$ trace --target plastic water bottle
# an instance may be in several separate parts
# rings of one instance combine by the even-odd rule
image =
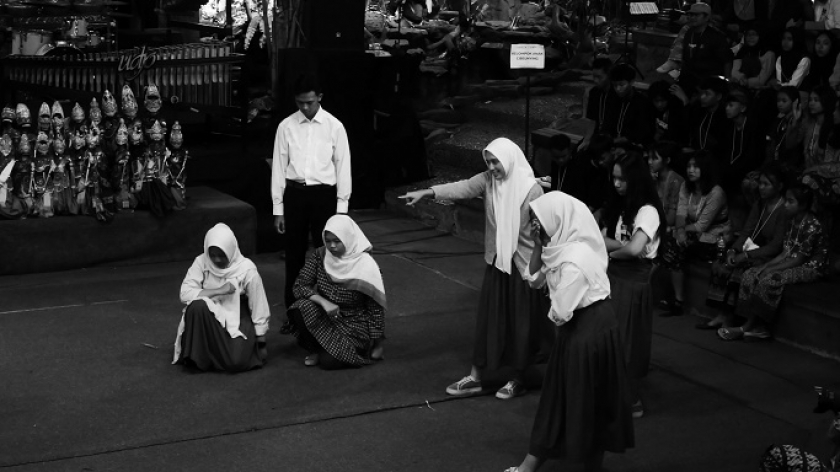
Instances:
[[[726,244],[723,234],[718,235],[716,244],[717,250],[717,256],[718,260],[723,261],[725,256],[726,250]]]

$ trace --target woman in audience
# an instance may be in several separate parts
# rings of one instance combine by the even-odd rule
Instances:
[[[765,86],[775,71],[775,55],[772,50],[764,46],[759,30],[755,27],[748,27],[744,32],[744,41],[743,45],[736,55],[733,64],[731,74],[731,81],[744,87],[754,90],[760,89]]]
[[[765,162],[776,161],[786,170],[791,170],[796,166],[796,162],[801,161],[801,142],[795,124],[795,108],[800,107],[800,98],[798,90],[790,85],[779,89],[776,93],[777,114],[768,128],[766,137],[767,141],[766,156]]]
[[[296,300],[287,312],[298,344],[310,353],[303,362],[308,366],[319,365],[324,371],[369,364],[373,361],[383,359],[384,323],[386,300],[384,285],[379,267],[369,253],[372,249],[372,245],[358,226],[348,215],[338,214],[328,220],[322,234],[324,245],[308,256],[305,264],[294,284],[293,290]]]
[[[183,364],[195,367],[202,371],[213,370],[232,372],[240,372],[263,366],[267,356],[265,337],[269,327],[270,311],[262,281],[254,263],[240,253],[235,235],[227,225],[219,223],[206,233],[204,241],[204,252],[194,260],[181,285],[180,300],[186,305],[178,329],[174,349],[173,364]]]
[[[666,240],[662,253],[663,265],[670,270],[674,294],[671,302],[665,304],[669,310],[662,316],[677,316],[683,314],[684,288],[685,270],[690,258],[711,261],[714,257],[719,239],[727,240],[731,237],[726,194],[719,185],[713,167],[712,155],[704,152],[698,152],[689,159],[686,170],[687,177],[681,189],[676,223],[673,238]]]
[[[802,90],[811,91],[818,86],[823,85],[830,86],[830,79],[834,71],[837,60],[837,49],[834,44],[836,40],[831,31],[820,31],[816,37],[815,40],[813,53],[809,55],[810,63],[810,70],[802,85]]]
[[[724,340],[739,340],[753,341],[769,339],[771,335],[770,330],[785,287],[790,284],[811,282],[816,280],[822,275],[827,265],[827,248],[823,226],[810,210],[814,199],[809,188],[801,184],[797,184],[786,190],[785,209],[791,217],[787,230],[782,252],[767,263],[746,270],[742,277],[737,306],[737,314],[747,320],[741,327],[723,327],[718,329],[718,336]]]
[[[611,287],[611,293],[624,343],[633,413],[633,418],[640,418],[644,412],[639,390],[641,379],[647,375],[651,354],[652,326],[651,277],[662,234],[665,230],[666,218],[647,164],[640,154],[629,153],[615,162],[612,173],[614,190],[606,206],[602,220],[604,240],[610,259],[608,270]]]
[[[707,294],[706,304],[719,312],[711,321],[699,323],[695,326],[699,329],[714,329],[731,325],[730,316],[734,309],[742,274],[746,269],[764,264],[781,252],[789,219],[784,208],[784,173],[777,163],[769,163],[759,171],[758,186],[759,200],[752,207],[742,232],[728,251],[724,260],[718,260],[713,264],[711,280]]]
[[[802,144],[803,161],[798,164],[796,170],[801,171],[803,167],[807,168],[819,163],[824,159],[828,138],[834,126],[834,113],[837,99],[835,91],[827,86],[817,86],[809,93],[807,113],[802,113],[801,107],[794,107],[794,130],[790,131],[797,134],[797,138]]]
[[[531,203],[533,250],[527,271],[529,282],[533,287],[548,287],[552,305],[547,315],[556,325],[556,340],[546,370],[542,393],[531,436],[529,452],[519,467],[508,468],[506,472],[535,472],[547,459],[558,458],[583,463],[586,471],[601,471],[604,451],[620,453],[634,445],[633,425],[627,397],[624,359],[619,328],[610,297],[610,282],[606,273],[608,262],[606,249],[596,221],[585,204],[561,192],[551,192]]]
[[[485,257],[486,267],[477,312],[476,334],[470,374],[446,388],[448,395],[463,396],[479,393],[483,390],[482,375],[483,370],[496,370],[503,366],[514,367],[515,376],[496,393],[497,398],[507,400],[525,393],[524,371],[531,365],[548,354],[553,342],[553,330],[550,322],[545,316],[548,311],[548,300],[541,291],[530,288],[525,278],[534,243],[530,235],[529,203],[544,194],[520,148],[508,138],[497,138],[482,151],[488,170],[464,181],[435,186],[429,189],[410,192],[402,196],[408,205],[413,205],[424,198],[458,200],[483,196],[485,209]]]
[[[670,167],[681,155],[681,148],[677,143],[664,141],[657,143],[649,153],[648,164],[656,186],[657,192],[665,214],[665,227],[662,235],[670,234],[676,222],[677,210],[679,202],[680,189],[684,182],[683,178]]]
[[[775,77],[769,83],[777,90],[780,88],[788,85],[799,88],[810,70],[810,59],[807,57],[804,45],[801,39],[801,34],[799,30],[794,28],[788,28],[783,34],[781,40],[781,51],[776,61],[776,72]]]

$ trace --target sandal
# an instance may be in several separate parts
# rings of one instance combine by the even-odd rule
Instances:
[[[733,341],[742,339],[744,336],[744,331],[741,327],[736,327],[728,328],[724,327],[717,330],[717,334],[720,339],[726,341]]]
[[[744,331],[743,334],[743,340],[746,342],[754,342],[767,341],[771,340],[771,336],[769,332],[765,331]]]
[[[304,364],[307,366],[314,366],[318,365],[319,361],[319,355],[317,354],[313,354],[305,357]]]

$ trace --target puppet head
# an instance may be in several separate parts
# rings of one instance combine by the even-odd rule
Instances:
[[[60,132],[64,127],[64,113],[63,108],[59,101],[55,101],[52,106],[52,121],[53,127],[56,132]]]
[[[162,100],[158,89],[156,85],[150,84],[147,88],[144,103],[146,110],[150,113],[155,114],[161,110],[162,104]]]
[[[90,107],[89,114],[91,123],[98,127],[102,120],[102,112],[96,99],[94,97],[91,102]]]
[[[15,112],[17,125],[23,128],[30,128],[32,123],[31,118],[30,110],[25,104],[19,103],[16,108]]]
[[[13,143],[11,137],[7,134],[3,134],[0,138],[0,154],[4,158],[8,157],[11,153],[13,149]]]
[[[138,106],[132,90],[128,85],[125,85],[122,90],[122,110],[126,117],[130,119],[134,119],[137,115],[138,110]]]
[[[122,146],[127,144],[129,139],[129,132],[127,127],[123,119],[121,117],[118,129],[117,128],[116,134],[115,141],[117,145]]]
[[[170,144],[173,149],[180,149],[183,144],[183,136],[181,126],[176,120],[172,127],[170,135]]]
[[[51,126],[51,114],[49,105],[45,102],[43,102],[40,107],[39,111],[38,120],[38,129],[42,131],[46,131],[50,130]]]
[[[71,118],[75,123],[80,124],[85,121],[85,113],[82,107],[81,107],[77,101],[71,111]]]
[[[106,89],[103,94],[102,99],[102,110],[105,116],[110,118],[115,116],[117,113],[117,103],[113,95]]]

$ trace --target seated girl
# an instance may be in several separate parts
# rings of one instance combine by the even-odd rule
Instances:
[[[665,215],[647,165],[640,154],[629,153],[614,164],[612,176],[614,191],[605,208],[603,222],[604,241],[610,257],[608,272],[615,309],[624,345],[627,363],[630,394],[633,401],[633,418],[639,418],[644,414],[639,392],[639,385],[648,372],[651,354],[653,306],[651,300],[651,279],[662,233],[665,228]]]
[[[227,225],[219,223],[207,232],[204,241],[204,253],[195,259],[181,285],[180,296],[182,302],[186,305],[179,325],[174,348],[173,364],[183,364],[196,367],[200,370],[215,370],[231,372],[240,372],[263,366],[267,356],[265,335],[269,327],[270,312],[262,281],[255,264],[240,253],[235,235]]]
[[[801,108],[799,93],[795,87],[787,86],[779,89],[775,94],[777,113],[766,132],[766,138],[767,144],[765,162],[778,161],[786,170],[793,171],[801,160],[801,142],[798,135],[795,121],[797,116],[801,116]],[[799,111],[795,112],[798,107]]]
[[[789,28],[782,34],[781,41],[781,50],[776,61],[776,72],[775,77],[770,80],[769,84],[777,90],[785,86],[791,86],[799,88],[810,71],[810,60],[807,56],[804,44],[802,40],[800,31],[794,28]]]
[[[755,26],[745,28],[743,45],[736,55],[733,64],[731,74],[732,82],[751,89],[760,89],[765,86],[773,74],[775,65],[775,53],[763,43],[759,30]]]
[[[299,345],[311,353],[304,360],[306,366],[320,365],[321,369],[330,370],[369,364],[374,360],[383,360],[384,320],[386,300],[383,282],[379,267],[369,253],[372,249],[372,245],[358,226],[349,216],[338,214],[328,219],[323,232],[324,246],[310,254],[293,287],[293,291],[296,301],[289,309],[288,315],[294,329],[292,333],[298,340]]]
[[[666,240],[662,255],[663,265],[670,270],[674,294],[673,302],[666,304],[669,309],[663,316],[677,316],[682,314],[685,273],[689,258],[693,258],[708,261],[713,260],[716,250],[716,244],[719,238],[729,240],[731,228],[728,215],[727,196],[718,184],[713,168],[712,155],[702,151],[693,155],[688,161],[686,171],[687,178],[680,190],[680,198],[673,237]]]
[[[697,323],[697,329],[716,329],[731,324],[731,314],[734,309],[742,274],[746,269],[764,264],[781,252],[788,220],[784,205],[783,185],[784,174],[779,164],[768,164],[759,171],[758,184],[759,200],[753,205],[741,234],[728,251],[725,260],[718,260],[713,265],[710,283],[707,294],[706,305],[719,311],[711,321]]]
[[[681,149],[677,143],[664,141],[657,143],[648,155],[648,163],[665,216],[664,228],[662,234],[670,234],[676,222],[677,209],[679,204],[679,194],[684,181],[683,177],[673,170],[670,166],[680,157]]]
[[[790,284],[810,282],[817,280],[824,272],[827,266],[827,247],[824,230],[820,222],[810,211],[813,201],[813,196],[809,188],[801,184],[797,184],[786,190],[785,209],[791,217],[783,245],[783,251],[767,263],[748,269],[743,274],[739,293],[736,313],[747,320],[741,327],[725,327],[718,329],[718,336],[724,340],[739,340],[752,341],[770,339],[770,329],[786,286]]]

